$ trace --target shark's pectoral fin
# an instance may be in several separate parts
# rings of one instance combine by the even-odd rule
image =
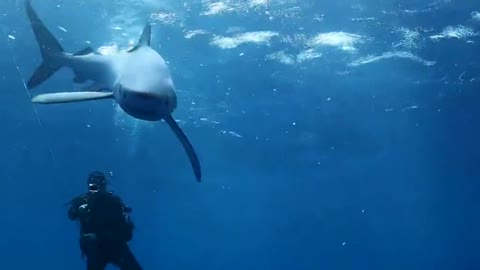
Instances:
[[[51,104],[52,103],[63,103],[83,101],[100,99],[113,98],[113,92],[98,92],[86,91],[84,92],[65,92],[53,93],[41,94],[36,96],[32,98],[32,102],[35,103]]]
[[[170,127],[183,146],[189,158],[192,167],[196,178],[199,183],[201,180],[201,169],[199,161],[197,156],[193,147],[184,133],[178,125],[171,115],[168,116],[164,118],[165,121]]]

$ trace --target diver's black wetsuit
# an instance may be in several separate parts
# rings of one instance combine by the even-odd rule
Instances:
[[[70,207],[68,211],[68,217],[72,220],[79,220],[80,224],[80,247],[83,256],[87,257],[87,270],[104,270],[107,264],[111,263],[123,270],[140,270],[142,269],[128,246],[127,242],[131,240],[133,235],[133,223],[127,215],[132,210],[125,206],[119,197],[109,192],[88,193],[74,198],[70,203]]]

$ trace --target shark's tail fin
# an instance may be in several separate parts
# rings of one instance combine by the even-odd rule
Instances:
[[[25,5],[26,11],[32,27],[35,37],[40,49],[43,60],[30,78],[27,84],[28,89],[34,88],[46,80],[50,77],[63,66],[62,61],[59,61],[64,51],[62,47],[54,36],[49,31],[38,17],[31,4],[31,0],[26,0]]]

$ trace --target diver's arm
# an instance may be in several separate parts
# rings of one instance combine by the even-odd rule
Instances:
[[[82,198],[84,197],[77,197],[71,201],[69,209],[67,213],[70,220],[74,220],[78,219],[81,213],[80,212],[81,209],[80,208],[82,205]]]
[[[74,220],[78,218],[79,217],[78,212],[78,208],[73,205],[71,205],[68,211],[68,217],[70,220]]]

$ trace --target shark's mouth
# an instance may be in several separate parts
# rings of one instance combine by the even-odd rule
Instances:
[[[169,98],[149,93],[142,93],[132,91],[127,93],[122,99],[119,103],[123,110],[129,114],[140,119],[152,121],[156,121],[161,119],[170,114],[172,111],[169,106],[168,99]]]
[[[147,100],[165,100],[168,99],[164,97],[164,96],[149,92],[132,92],[132,95],[135,95],[137,98]]]
[[[150,121],[157,121],[161,119],[162,119],[169,114],[169,113],[165,111],[158,108],[153,108],[149,106],[139,106],[139,104],[135,104],[123,103],[120,105],[124,111],[133,116],[140,119]]]
[[[159,120],[170,114],[176,108],[176,94],[165,91],[141,91],[126,87],[120,84],[117,92],[118,102],[124,111],[133,116],[141,119],[154,121]]]

